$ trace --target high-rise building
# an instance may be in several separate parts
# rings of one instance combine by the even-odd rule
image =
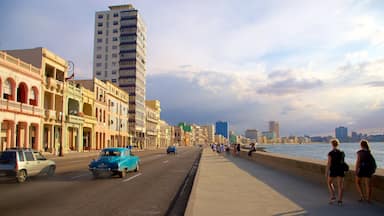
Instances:
[[[347,142],[348,140],[348,128],[341,126],[337,128],[335,128],[335,135],[337,139],[341,142]]]
[[[94,58],[93,73],[95,77],[101,80],[108,80],[118,86],[129,94],[129,131],[136,138],[134,142],[139,145],[143,145],[145,138],[145,111],[146,73],[146,27],[138,11],[131,4],[125,5],[110,6],[108,11],[102,11],[96,12],[95,19],[94,54]]]
[[[228,137],[228,122],[221,121],[217,121],[219,122],[216,122],[215,127],[216,133],[214,134],[219,135],[221,135],[227,139],[228,139],[229,135]]]
[[[275,137],[273,138],[280,138],[279,129],[279,123],[276,121],[270,121],[269,124],[269,131],[274,133]]]

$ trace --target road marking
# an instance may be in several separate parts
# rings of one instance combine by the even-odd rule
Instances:
[[[163,163],[168,163],[168,160],[164,160],[166,161],[163,161]]]
[[[84,176],[88,176],[90,174],[88,173],[84,174],[83,174],[76,176],[72,177],[71,179],[73,180]]]
[[[127,182],[143,174],[141,173],[139,173],[127,179],[123,180],[123,182]]]

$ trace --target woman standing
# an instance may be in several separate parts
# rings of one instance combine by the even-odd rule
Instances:
[[[336,178],[338,190],[338,199],[337,203],[342,206],[343,192],[343,182],[345,174],[344,175],[344,170],[343,166],[344,158],[345,157],[344,152],[343,152],[338,149],[339,143],[340,142],[336,139],[332,139],[331,142],[332,149],[328,154],[328,159],[326,171],[325,173],[327,178],[327,183],[330,195],[330,199],[329,203],[332,204],[335,200],[336,202],[335,190],[334,181]]]
[[[363,202],[361,201],[367,200],[365,201],[371,202],[372,189],[371,178],[374,173],[376,169],[376,164],[375,160],[370,151],[369,145],[367,140],[361,140],[360,145],[361,149],[357,152],[356,169],[356,176],[355,181],[357,189],[360,195],[360,199],[358,201]],[[364,185],[365,191],[363,191],[363,183]]]

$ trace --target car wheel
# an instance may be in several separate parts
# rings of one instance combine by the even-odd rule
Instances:
[[[55,173],[55,166],[50,166],[48,169],[47,175],[50,177],[52,177]]]
[[[139,163],[137,161],[136,166],[136,167],[134,171],[137,172],[140,170]]]
[[[128,170],[124,169],[119,173],[119,175],[121,178],[125,178],[127,173],[127,171]]]
[[[22,183],[26,181],[27,177],[27,173],[26,170],[19,170],[17,174],[17,181],[18,183]]]

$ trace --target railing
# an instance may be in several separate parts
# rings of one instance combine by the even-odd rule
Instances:
[[[56,116],[56,111],[54,110],[45,110],[45,118],[50,119],[58,119]]]
[[[6,112],[8,111],[11,112],[17,112],[21,114],[44,115],[43,114],[43,109],[42,109],[39,107],[14,101],[4,100],[0,100],[0,109]]]
[[[40,69],[39,69],[35,67],[30,64],[24,62],[19,59],[7,54],[8,53],[4,52],[0,51],[0,58],[8,63],[15,65],[23,69],[33,73],[37,75],[40,75]]]
[[[83,123],[84,121],[83,117],[78,116],[74,115],[70,115],[72,114],[68,115],[67,116],[67,121],[71,123]]]
[[[48,88],[55,87],[56,83],[55,79],[52,77],[46,77],[46,84]]]

